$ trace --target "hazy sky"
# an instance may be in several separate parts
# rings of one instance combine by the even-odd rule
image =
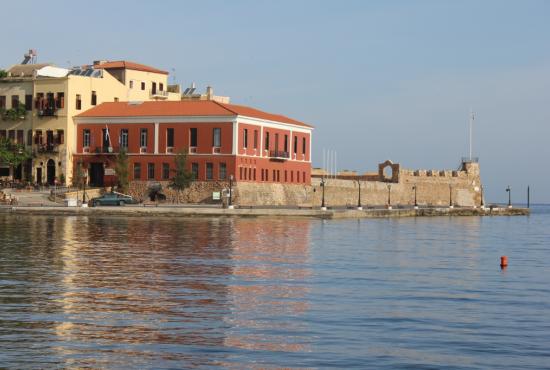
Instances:
[[[91,2],[3,2],[0,30],[4,36],[0,56],[0,68],[20,62],[26,49],[37,48],[40,62],[53,62],[60,66],[85,64],[98,59],[126,59],[175,71],[176,82],[186,86],[195,81],[200,89],[212,84],[216,94],[231,96],[233,102],[287,115],[315,125],[313,166],[321,166],[323,147],[337,150],[339,169],[376,170],[378,162],[390,159],[408,168],[455,169],[468,151],[468,118],[470,107],[476,112],[474,135],[474,155],[479,156],[488,201],[506,200],[505,186],[512,185],[514,201],[525,201],[526,185],[532,185],[532,200],[550,203],[550,1],[206,1],[95,1]]]

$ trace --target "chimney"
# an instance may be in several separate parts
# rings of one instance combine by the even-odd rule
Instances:
[[[95,66],[104,64],[108,61],[104,60],[95,60],[94,62],[93,60],[93,65]]]
[[[206,90],[207,100],[213,100],[214,95],[213,88],[211,86],[207,86]]]

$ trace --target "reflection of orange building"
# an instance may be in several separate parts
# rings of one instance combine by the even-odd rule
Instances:
[[[262,334],[258,334],[258,330],[264,332],[270,329],[276,330],[287,329],[289,333],[297,330],[302,324],[297,320],[287,321],[289,317],[295,318],[304,315],[309,305],[305,298],[309,290],[304,283],[311,276],[311,271],[306,267],[309,257],[309,232],[311,220],[293,220],[237,219],[234,224],[233,247],[232,258],[234,262],[233,275],[237,282],[229,286],[229,296],[235,309],[227,321],[239,330],[230,331],[225,340],[225,346],[235,347],[252,350],[264,350],[294,352],[307,350],[306,338]],[[265,320],[265,318],[277,318],[281,320]]]

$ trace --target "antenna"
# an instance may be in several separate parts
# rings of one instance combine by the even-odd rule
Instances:
[[[171,68],[172,74],[172,84],[175,85],[177,80],[176,79],[176,70],[173,66],[173,68]]]
[[[472,109],[470,109],[470,113],[469,130],[469,158],[471,162],[472,160],[472,155],[473,137],[473,127],[474,117],[475,119],[474,113]]]

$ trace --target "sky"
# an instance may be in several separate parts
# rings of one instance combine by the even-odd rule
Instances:
[[[0,57],[0,69],[20,62],[24,53],[31,48],[37,49],[39,62],[52,62],[62,67],[87,64],[95,60],[130,60],[171,71],[171,80],[186,87],[195,81],[200,91],[210,84],[217,95],[229,95],[232,102],[286,115],[314,125],[313,148],[313,167],[322,167],[323,148],[337,151],[339,170],[377,171],[377,164],[389,159],[411,169],[456,169],[469,150],[469,110],[475,111],[473,151],[479,158],[487,202],[507,201],[506,186],[512,186],[512,202],[525,202],[527,185],[531,185],[531,201],[550,203],[550,13],[550,1],[435,1],[261,1],[98,1],[77,4],[73,1],[27,2],[5,2],[0,30],[4,35]]]

